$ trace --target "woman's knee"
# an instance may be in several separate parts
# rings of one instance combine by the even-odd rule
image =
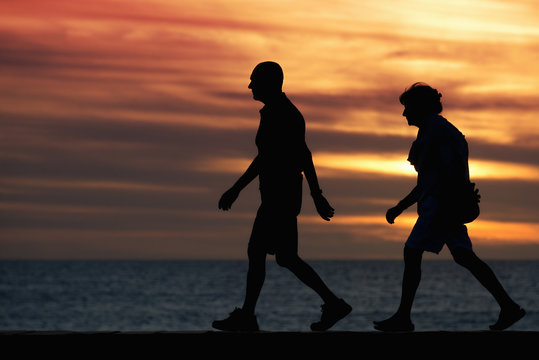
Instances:
[[[248,259],[250,263],[265,263],[266,257],[266,252],[254,246],[248,246],[247,253]]]
[[[423,250],[421,250],[405,246],[404,249],[404,258],[405,266],[410,267],[419,267],[421,266]]]

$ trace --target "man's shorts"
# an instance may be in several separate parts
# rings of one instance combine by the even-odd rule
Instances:
[[[282,252],[290,254],[297,254],[298,250],[298,238],[297,217],[300,213],[302,200],[302,175],[298,174],[300,176],[286,177],[279,179],[262,179],[260,190],[262,203],[258,210],[249,242],[249,251],[264,252],[273,255],[278,252]]]
[[[431,252],[438,254],[442,249],[445,244],[451,250],[457,247],[463,247],[472,251],[472,245],[465,225],[461,224],[452,224],[450,225],[444,224],[436,216],[438,205],[438,200],[431,196],[429,196],[418,203],[418,218],[405,244],[409,247]]]
[[[281,214],[276,211],[269,209],[262,204],[259,208],[254,223],[249,243],[249,252],[262,252],[273,255],[277,253],[297,254],[298,250],[298,239],[297,216],[293,214]]]

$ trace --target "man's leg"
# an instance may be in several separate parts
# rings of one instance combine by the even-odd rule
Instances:
[[[297,254],[283,255],[278,253],[276,256],[276,261],[279,265],[288,269],[301,281],[306,285],[314,290],[322,299],[326,303],[330,303],[339,300],[337,296],[330,290],[313,268],[300,258]]]
[[[243,306],[241,309],[237,308],[231,313],[229,317],[223,320],[213,321],[212,326],[217,329],[228,331],[259,331],[257,319],[254,313],[257,301],[265,279],[265,267],[266,253],[258,251],[256,253],[249,248],[249,266],[247,276],[246,292]]]
[[[265,278],[266,256],[265,252],[253,250],[250,248],[248,252],[249,264],[247,276],[246,291],[244,302],[242,309],[249,314],[254,315],[255,309]]]
[[[249,264],[246,283],[246,290],[243,307],[235,309],[227,319],[214,321],[211,325],[215,328],[228,331],[258,331],[259,329],[256,317],[254,314],[256,306],[265,278],[265,273],[266,251],[264,247],[264,243],[265,221],[260,208],[253,226],[248,248],[248,256]]]
[[[312,331],[324,331],[330,328],[337,322],[343,318],[351,312],[352,307],[343,300],[337,297],[327,286],[313,268],[300,258],[296,253],[285,254],[277,253],[276,260],[279,265],[288,269],[298,277],[298,279],[311,288],[321,297],[324,302],[322,306],[322,316],[321,321],[311,324]]]
[[[410,331],[414,330],[414,326],[411,320],[411,311],[416,292],[421,279],[421,266],[423,250],[412,248],[405,246],[404,249],[404,260],[405,266],[403,275],[401,299],[399,307],[396,313],[388,319],[380,322],[375,321],[375,329],[383,331]]]
[[[501,308],[500,315],[497,323],[490,327],[494,330],[502,330],[510,326],[524,316],[525,311],[517,304],[512,300],[503,287],[490,267],[484,262],[471,250],[461,247],[457,247],[451,250],[455,262],[469,270],[474,276],[493,296]]]

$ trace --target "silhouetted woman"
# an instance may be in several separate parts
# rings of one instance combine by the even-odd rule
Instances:
[[[417,202],[418,218],[405,244],[404,251],[404,259],[405,267],[403,276],[401,301],[397,312],[387,320],[374,322],[376,329],[383,331],[413,331],[414,326],[411,320],[411,308],[421,277],[422,253],[426,251],[437,253],[446,245],[457,263],[468,269],[493,296],[501,308],[498,321],[489,327],[493,330],[502,330],[510,326],[524,316],[525,311],[510,298],[489,266],[477,257],[473,250],[466,226],[456,218],[460,215],[458,209],[453,208],[453,200],[459,198],[469,182],[467,142],[460,131],[439,114],[442,112],[441,95],[437,90],[423,83],[415,83],[400,96],[400,101],[404,106],[403,116],[407,119],[409,125],[419,127],[417,138],[412,145],[408,159],[418,172],[417,185],[409,194],[394,207],[387,210],[386,219],[391,224],[406,209]]]

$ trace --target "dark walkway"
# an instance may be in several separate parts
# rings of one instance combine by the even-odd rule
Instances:
[[[302,359],[321,358],[333,359],[392,358],[398,356],[435,359],[457,356],[461,359],[483,359],[494,356],[507,356],[511,359],[525,359],[536,354],[539,343],[539,332],[531,331],[505,331],[501,332],[483,331],[456,332],[436,331],[419,331],[406,333],[356,332],[339,331],[319,332],[278,332],[234,333],[209,331],[193,332],[77,332],[52,331],[48,332],[18,331],[2,331],[0,335],[0,345],[5,355],[13,351],[17,356],[9,356],[5,358],[22,358],[26,356],[33,356],[58,358],[85,359],[96,356],[105,359],[131,359],[132,357],[154,359],[171,359],[222,358],[230,359],[241,358],[268,358],[268,356],[286,359],[298,356]]]

